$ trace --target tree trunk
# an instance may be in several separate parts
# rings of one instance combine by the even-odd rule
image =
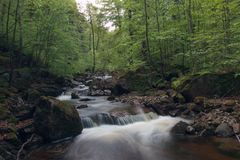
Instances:
[[[9,49],[9,28],[10,14],[11,10],[12,0],[9,0],[8,7],[7,19],[6,24],[6,38],[7,46]]]
[[[22,52],[23,46],[23,34],[22,19],[22,8],[21,7],[23,6],[20,6],[19,9],[18,19],[19,31],[19,51]],[[22,3],[23,5],[23,2]]]
[[[189,0],[188,3],[188,7],[187,11],[188,15],[188,31],[190,36],[189,45],[189,50],[191,58],[192,68],[194,73],[195,67],[195,61],[193,55],[192,46],[193,42],[192,39],[194,35],[193,21],[192,14],[192,0]]]
[[[96,64],[96,60],[95,45],[95,37],[94,28],[93,21],[91,13],[89,13],[90,18],[90,22],[92,35],[92,48],[93,60],[92,73],[95,73]]]
[[[229,0],[224,0],[223,9],[223,21],[224,37],[224,43],[225,53],[229,54],[231,51],[230,52],[230,47],[228,46],[230,42],[230,36],[231,38],[230,33],[230,15]]]
[[[5,9],[6,5],[4,1],[2,2],[1,11],[1,33],[4,34],[4,20],[6,11],[6,7]]]
[[[161,65],[160,63],[161,68],[161,72],[163,79],[165,76],[165,69],[164,69],[165,67],[163,55],[161,45],[161,41],[159,38],[158,43],[160,58],[161,62],[160,61]],[[156,16],[157,28],[158,34],[160,34],[160,28],[159,13],[159,7],[157,7],[161,4],[159,4],[159,0],[155,0],[155,10],[156,14],[155,12]]]
[[[148,19],[147,4],[147,0],[144,0],[144,6],[145,20],[145,34],[146,48],[148,61],[151,62],[150,50],[149,37],[149,32]]]

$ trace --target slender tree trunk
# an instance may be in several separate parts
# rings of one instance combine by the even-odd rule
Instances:
[[[117,16],[118,24],[117,24],[120,30],[121,30],[122,26],[121,16],[119,7],[115,8],[117,9]]]
[[[92,48],[93,60],[92,73],[95,73],[96,64],[96,60],[95,45],[95,35],[93,21],[91,13],[89,13],[90,18],[90,22],[92,35]]]
[[[100,42],[100,31],[97,31],[97,39],[96,46],[95,50],[98,51],[99,46]]]
[[[22,6],[20,6],[19,9],[18,19],[19,31],[19,51],[22,52],[23,48],[23,34],[22,19]],[[23,1],[22,4],[24,3]]]
[[[161,63],[160,61],[161,65],[161,71],[162,77],[165,77],[165,72],[164,68],[165,68],[164,60],[162,50],[161,44],[161,40],[159,38],[158,42],[158,46],[159,48]],[[160,33],[160,28],[159,13],[159,7],[160,3],[159,5],[159,0],[155,0],[155,9],[156,15],[157,29],[159,35]]]
[[[14,26],[13,33],[12,42],[14,46],[16,38],[16,33],[17,27],[19,16],[19,12],[20,0],[17,0],[17,3],[15,13],[15,17]]]
[[[6,24],[6,37],[7,47],[9,47],[9,28],[10,14],[11,10],[12,0],[9,0],[8,7],[7,19]]]
[[[131,22],[132,18],[132,11],[130,8],[128,11],[128,21]],[[132,30],[131,26],[128,26],[129,34],[130,38],[132,39],[133,34],[133,30]]]
[[[16,45],[15,47],[16,34],[18,19],[18,14],[20,2],[20,0],[17,0],[17,3],[15,13],[14,29],[13,30],[12,45],[10,59],[10,67],[9,82],[9,87],[11,87],[13,78],[14,68],[15,68],[14,63],[14,56],[15,50],[14,52]]]
[[[230,52],[230,47],[228,46],[230,42],[230,18],[229,14],[230,16],[229,0],[224,0],[223,5],[223,22],[224,38],[224,43],[225,53],[229,54],[231,51]]]
[[[4,34],[4,20],[6,12],[6,5],[4,1],[2,2],[1,11],[1,33]]]
[[[190,54],[191,58],[191,60],[193,71],[194,73],[195,67],[195,61],[193,55],[192,46],[193,42],[192,39],[194,35],[193,21],[192,14],[192,0],[188,0],[188,7],[187,11],[188,19],[188,31],[190,36],[189,49]]]
[[[145,20],[145,36],[146,46],[147,56],[150,63],[151,61],[150,51],[149,36],[149,30],[148,17],[147,4],[147,0],[144,0],[144,6]]]

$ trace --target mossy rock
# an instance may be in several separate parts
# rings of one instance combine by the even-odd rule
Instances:
[[[225,74],[217,73],[198,73],[200,74],[190,75],[184,76],[172,82],[172,87],[180,92],[185,97],[187,101],[192,101],[195,97],[200,96],[208,97],[221,96],[226,96],[239,95],[240,93],[240,79],[239,77],[235,77],[235,73],[223,73]]]
[[[80,118],[78,113],[74,106],[71,105],[67,103],[59,101],[52,97],[41,97],[38,104],[37,103],[36,110],[34,116],[34,123],[35,129],[37,134],[41,135],[46,141],[52,141],[80,134],[83,128],[82,127]]]

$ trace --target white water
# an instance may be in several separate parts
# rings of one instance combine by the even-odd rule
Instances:
[[[161,148],[171,140],[170,130],[174,125],[180,121],[187,121],[180,118],[163,117],[159,117],[158,119],[146,122],[136,122],[136,123],[123,126],[113,126],[107,125],[93,128],[89,129],[84,129],[82,134],[76,138],[74,142],[70,148],[66,158],[68,160],[157,160],[161,156],[161,160],[165,160],[164,155],[162,155]]]
[[[57,99],[61,101],[66,101],[71,100],[71,95],[67,95],[63,94],[57,97]]]

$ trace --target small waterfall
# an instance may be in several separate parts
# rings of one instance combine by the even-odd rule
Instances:
[[[97,126],[97,125],[92,119],[88,117],[83,117],[85,118],[81,118],[82,124],[84,128],[92,128]]]
[[[136,122],[141,122],[153,120],[158,118],[159,117],[156,113],[151,112],[144,114],[131,115],[129,115],[122,117],[118,117],[112,116],[108,113],[101,113],[96,115],[96,117],[91,117],[93,118],[87,117],[82,118],[82,124],[84,128],[89,128],[96,127],[97,125],[101,126],[102,125],[123,125],[132,124]]]
[[[123,117],[118,117],[116,121],[117,121],[117,125],[124,125],[131,124],[137,122],[141,122],[146,121],[153,120],[158,118],[158,115],[152,112],[145,114],[131,115]]]
[[[97,114],[97,121],[99,125],[108,124],[113,124],[111,125],[115,124],[114,121],[113,117],[108,113],[99,113],[101,114]]]

